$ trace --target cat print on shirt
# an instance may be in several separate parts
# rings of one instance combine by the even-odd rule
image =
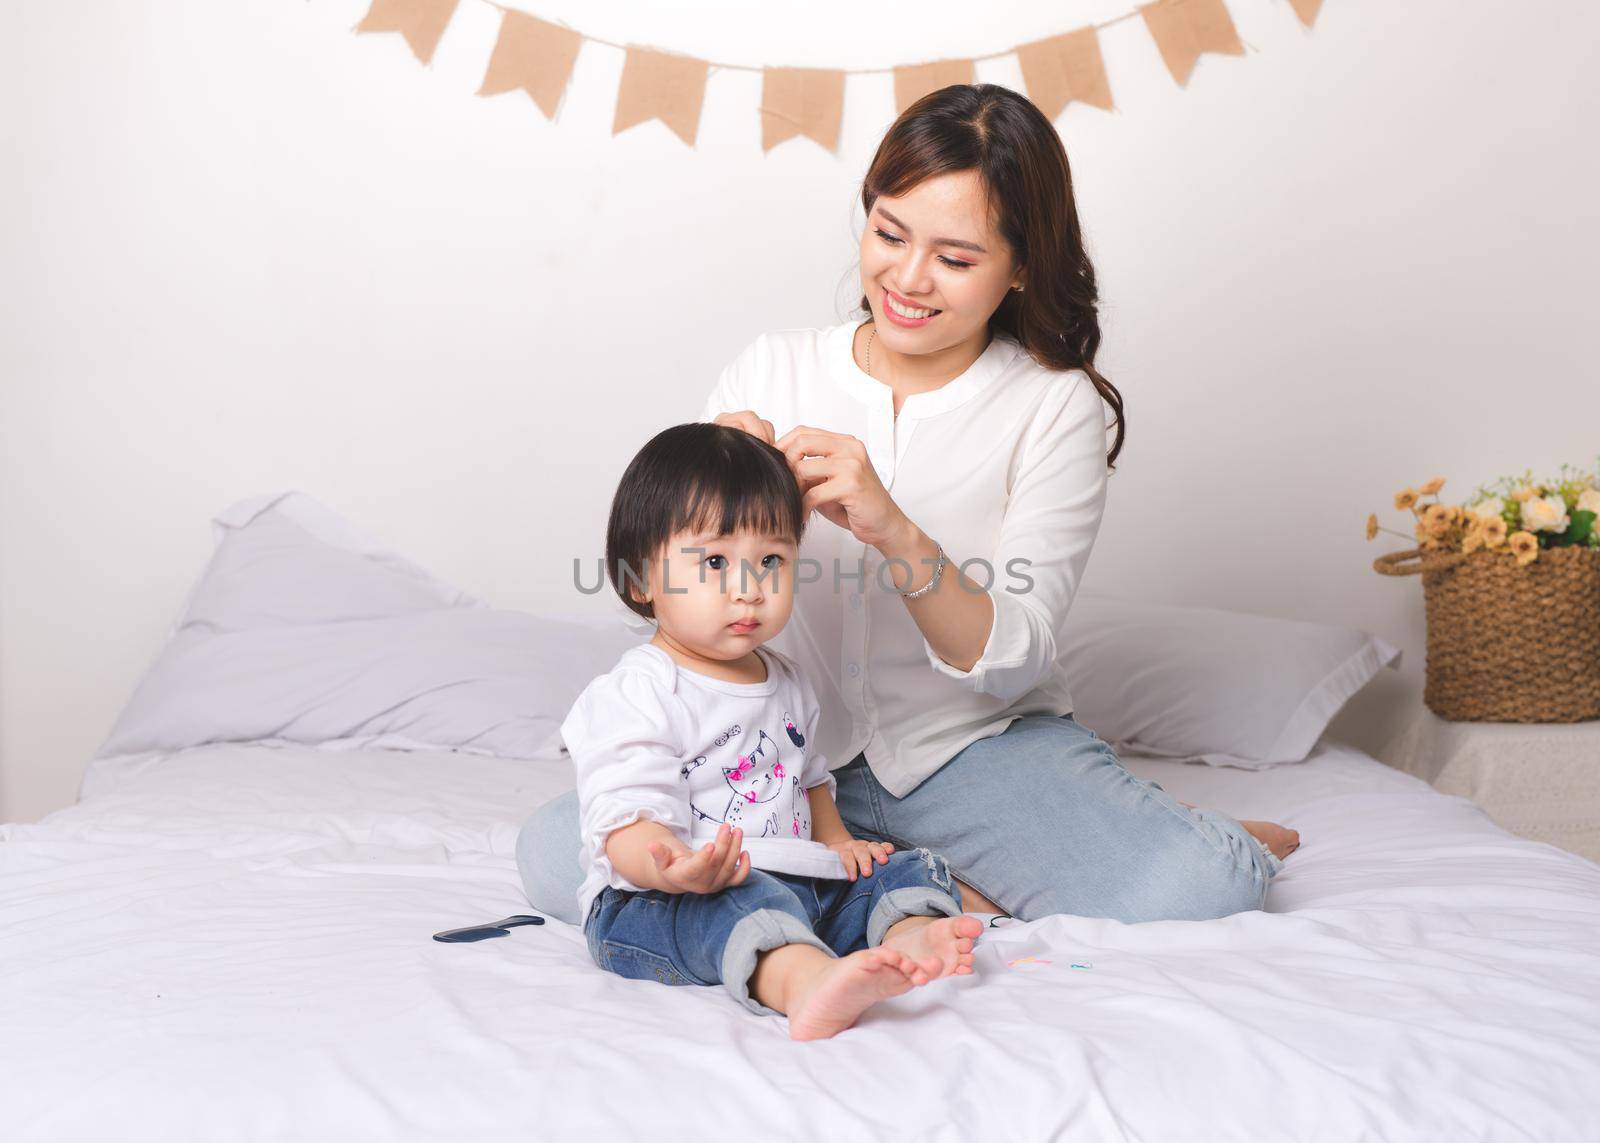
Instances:
[[[747,835],[755,832],[755,822],[760,819],[760,837],[779,837],[786,833],[795,838],[810,838],[810,808],[807,793],[801,787],[799,776],[784,765],[776,741],[759,729],[757,746],[747,753],[739,752],[735,765],[723,767],[722,772],[731,792],[721,817],[706,812],[691,799],[690,808],[698,820],[723,822],[732,827],[743,828]],[[680,777],[687,782],[692,772],[708,761],[707,756],[701,755],[680,768]],[[772,805],[787,789],[789,797],[788,814],[783,815]],[[804,742],[786,713],[785,726],[791,740],[800,743]]]
[[[800,780],[797,776],[792,779],[791,791],[792,835],[797,838],[810,838],[809,800],[807,791],[801,788]]]
[[[743,825],[747,818],[752,820],[761,812],[755,808],[773,800],[784,790],[786,772],[774,741],[759,729],[757,746],[748,753],[740,753],[736,766],[723,768],[723,774],[732,792],[722,820],[731,827],[746,828],[746,833],[753,832]],[[770,823],[776,833],[777,824],[775,820]]]

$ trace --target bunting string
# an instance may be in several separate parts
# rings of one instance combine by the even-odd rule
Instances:
[[[583,43],[599,44],[625,52],[611,134],[657,119],[692,148],[697,136],[710,71],[759,71],[763,76],[760,115],[763,152],[795,137],[806,137],[832,153],[838,146],[846,75],[892,73],[896,114],[927,94],[951,84],[974,82],[976,62],[1016,55],[1029,97],[1052,122],[1074,101],[1110,112],[1116,108],[1098,39],[1104,29],[1137,19],[1142,21],[1175,83],[1184,88],[1203,54],[1243,55],[1245,51],[1224,0],[1152,0],[1114,18],[985,55],[876,68],[824,69],[726,63],[593,36],[490,0],[471,0],[499,10],[502,24],[478,94],[481,98],[522,90],[546,118],[554,121]],[[420,63],[428,66],[461,0],[373,0],[356,33],[400,33]],[[1309,29],[1317,18],[1323,0],[1286,0],[1300,22]]]

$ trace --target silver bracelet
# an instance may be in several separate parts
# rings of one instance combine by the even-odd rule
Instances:
[[[937,552],[932,578],[929,583],[914,591],[908,592],[900,589],[900,593],[904,599],[915,599],[933,590],[940,581],[943,567],[948,562],[942,549],[942,545],[936,542]]]

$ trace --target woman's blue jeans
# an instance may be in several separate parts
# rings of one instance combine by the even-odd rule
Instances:
[[[1282,865],[1232,818],[1216,811],[1186,808],[1155,784],[1128,773],[1109,745],[1070,716],[1033,715],[1015,719],[1003,733],[973,742],[902,799],[886,792],[860,755],[835,773],[840,814],[855,836],[892,842],[898,849],[928,848],[944,857],[954,875],[1013,916],[1028,921],[1059,913],[1124,920],[1209,919],[1263,907],[1268,882]],[[523,826],[518,843],[518,864],[531,905],[542,913],[577,924],[577,893],[581,879],[576,796],[569,792],[535,811]]]

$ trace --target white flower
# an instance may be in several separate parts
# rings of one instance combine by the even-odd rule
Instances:
[[[1591,511],[1600,515],[1600,489],[1590,488],[1583,491],[1579,496],[1576,502],[1576,509],[1582,511]]]
[[[1502,515],[1505,507],[1504,502],[1500,497],[1489,497],[1471,506],[1470,511],[1475,514],[1482,517],[1498,517]]]
[[[1532,497],[1522,504],[1522,526],[1530,532],[1542,531],[1554,533],[1564,533],[1571,524],[1564,501],[1560,495],[1548,497]]]

